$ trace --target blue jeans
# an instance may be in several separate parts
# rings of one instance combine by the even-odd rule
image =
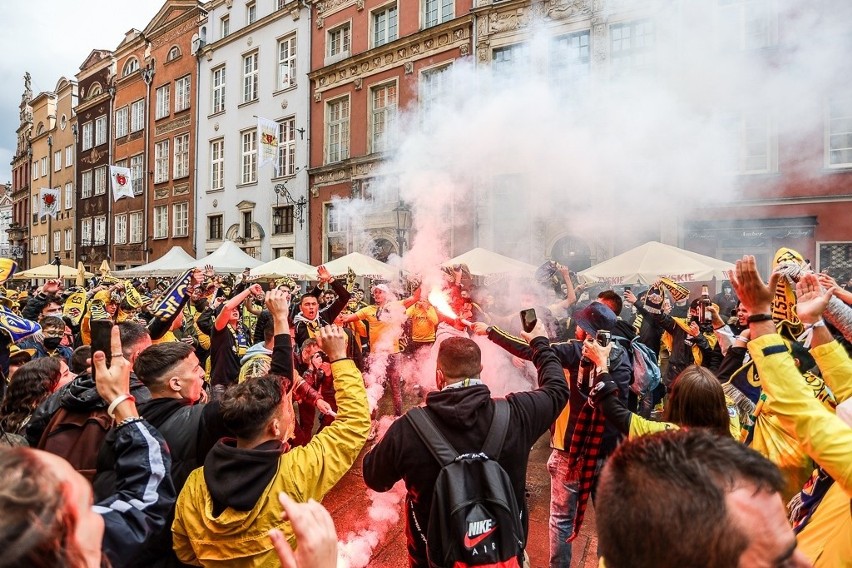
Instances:
[[[551,493],[549,527],[550,545],[550,568],[570,568],[572,557],[572,544],[567,541],[573,530],[577,510],[579,486],[579,482],[567,482],[568,460],[568,451],[553,449],[547,465],[551,480]]]

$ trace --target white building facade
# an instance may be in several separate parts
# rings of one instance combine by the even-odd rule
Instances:
[[[201,24],[197,51],[199,58],[197,173],[196,241],[199,255],[213,252],[225,239],[234,241],[247,253],[262,261],[287,256],[306,261],[308,257],[307,175],[309,118],[308,110],[309,88],[307,73],[310,67],[310,10],[299,0],[281,0],[261,2],[241,0],[214,0],[205,5],[207,16]],[[274,164],[259,165],[258,116],[278,123],[277,154]]]

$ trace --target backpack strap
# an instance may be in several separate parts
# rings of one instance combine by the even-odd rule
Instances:
[[[495,461],[499,459],[508,429],[509,421],[509,407],[507,399],[495,399],[494,413],[492,419],[489,431],[481,451],[491,459]]]
[[[414,430],[438,462],[443,467],[451,463],[460,455],[436,426],[434,422],[423,407],[415,407],[408,411],[405,415]]]

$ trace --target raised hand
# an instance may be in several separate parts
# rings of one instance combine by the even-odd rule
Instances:
[[[283,568],[335,568],[337,564],[337,536],[332,517],[323,506],[312,499],[305,503],[297,503],[285,493],[281,492],[278,497],[283,509],[282,518],[290,521],[297,540],[297,548],[294,552],[281,531],[274,529],[268,532]]]
[[[780,275],[776,272],[771,275],[769,285],[763,281],[757,268],[754,256],[746,255],[741,260],[737,260],[735,269],[729,272],[729,278],[733,287],[743,306],[751,314],[757,314],[770,313],[772,302]]]
[[[333,277],[325,266],[326,265],[321,265],[317,267],[318,277],[319,281],[323,283],[327,283],[333,280]]]
[[[326,353],[331,361],[335,361],[347,358],[346,347],[346,335],[342,328],[332,325],[322,327],[316,337],[318,343],[322,351]]]
[[[802,323],[809,325],[819,321],[828,304],[833,292],[832,288],[823,289],[820,284],[820,280],[816,275],[809,273],[802,276],[796,286],[796,292],[797,298],[796,311],[797,315]]]

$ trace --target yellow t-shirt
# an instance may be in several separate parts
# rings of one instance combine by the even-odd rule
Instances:
[[[369,327],[369,341],[371,353],[386,353],[391,354],[400,352],[399,336],[401,335],[401,327],[405,317],[405,309],[401,301],[388,302],[381,308],[375,305],[371,305],[354,312],[358,319],[367,323]]]
[[[434,342],[436,337],[436,330],[439,319],[436,311],[434,307],[430,306],[426,308],[414,304],[406,310],[407,317],[411,319],[411,335],[412,341],[421,343]]]

